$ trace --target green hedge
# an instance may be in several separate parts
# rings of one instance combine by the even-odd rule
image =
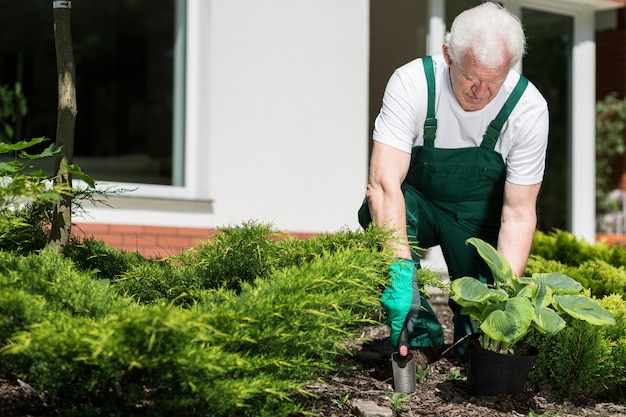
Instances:
[[[0,312],[11,320],[0,321],[2,351],[0,369],[12,370],[46,396],[63,416],[169,416],[173,415],[198,416],[287,416],[300,409],[293,394],[314,378],[334,368],[333,359],[357,329],[382,318],[378,298],[386,279],[391,253],[380,248],[387,235],[373,229],[363,232],[343,232],[307,240],[279,239],[264,226],[247,225],[241,229],[227,230],[213,242],[205,242],[182,255],[159,261],[141,259],[137,254],[95,250],[93,241],[74,249],[71,260],[49,250],[26,256],[1,252],[0,289]],[[117,266],[115,277],[102,272],[108,261]],[[88,267],[87,258],[98,260],[99,268]],[[436,280],[436,274],[422,271],[422,278]],[[221,280],[217,271],[232,271]]]
[[[299,411],[298,391],[313,378],[323,377],[335,368],[334,360],[361,327],[383,319],[379,301],[393,255],[383,247],[388,235],[373,228],[363,232],[345,231],[304,240],[285,238],[268,226],[251,223],[221,230],[216,237],[176,256],[151,261],[136,253],[119,251],[93,239],[71,243],[66,257],[48,250],[24,255],[0,251],[0,371],[12,371],[45,395],[63,416],[288,416]],[[612,396],[625,389],[626,337],[623,266],[614,264],[622,255],[621,249],[585,244],[562,231],[550,235],[538,234],[527,272],[561,271],[582,282],[616,317],[617,325],[598,328],[574,322],[556,337],[532,336],[542,351],[530,377],[537,386],[548,386],[571,399]],[[424,284],[439,285],[437,274],[423,269],[419,278]]]
[[[572,321],[565,329],[553,336],[535,334],[529,341],[539,348],[540,354],[531,372],[530,379],[536,386],[543,387],[549,386],[553,390],[575,402],[583,402],[593,398],[620,399],[626,386],[626,303],[622,295],[612,295],[602,299],[600,303],[614,314],[617,324],[613,326],[593,326],[583,321]]]
[[[570,322],[566,328],[553,337],[535,333],[529,341],[539,347],[540,355],[531,372],[531,381],[538,387],[549,387],[558,393],[575,401],[581,401],[593,398],[613,398],[619,401],[626,387],[626,292],[626,249],[620,246],[609,246],[603,243],[587,243],[567,232],[556,230],[549,234],[536,232],[531,256],[524,275],[531,275],[536,272],[560,272],[577,280],[616,317],[615,326],[594,326],[581,322]]]
[[[590,243],[576,237],[572,234],[568,232],[560,230],[554,230],[548,233],[537,231],[534,236],[532,250],[531,254],[538,257],[559,262],[566,265],[577,266],[589,261],[602,261],[616,267],[620,267],[626,265],[626,248],[620,245],[614,245],[612,246],[602,242]]]

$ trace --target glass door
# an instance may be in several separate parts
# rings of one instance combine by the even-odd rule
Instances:
[[[545,176],[538,202],[538,229],[544,231],[549,231],[554,228],[568,230],[571,222],[569,208],[571,204],[570,183],[571,148],[570,113],[571,93],[569,87],[571,83],[571,59],[573,28],[573,17],[522,8],[522,18],[527,36],[527,54],[523,60],[523,73],[540,91],[548,102],[550,113],[550,129]]]

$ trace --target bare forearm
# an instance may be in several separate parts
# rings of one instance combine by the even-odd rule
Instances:
[[[370,173],[367,187],[366,196],[373,221],[378,227],[394,231],[390,244],[398,257],[410,259],[411,254],[406,233],[406,220],[405,203],[401,185],[407,173],[410,161],[410,153],[404,152],[378,142],[374,142],[370,166]]]
[[[395,253],[396,257],[411,259],[411,254],[406,233],[406,224],[405,203],[403,195],[400,189],[394,192],[389,190],[388,192],[369,186],[367,193],[367,198],[370,211],[374,223],[379,227],[388,229],[393,231],[393,237],[390,243]]]
[[[523,276],[526,265],[530,252],[533,238],[536,227],[536,215],[534,211],[523,216],[517,217],[513,219],[506,219],[502,222],[497,245],[498,250],[509,262],[514,272],[519,276]]]
[[[537,197],[542,183],[530,185],[517,185],[506,181],[504,192],[504,202],[502,210],[501,225],[497,245],[497,249],[509,262],[514,272],[519,276],[523,275],[530,252],[537,223],[536,206]]]

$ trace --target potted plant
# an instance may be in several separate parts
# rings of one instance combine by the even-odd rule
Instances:
[[[471,393],[487,394],[508,393],[513,394],[521,392],[524,388],[528,372],[538,353],[535,347],[523,342],[523,338],[533,329],[551,335],[555,334],[566,326],[565,317],[584,320],[594,325],[605,325],[616,324],[613,315],[588,295],[580,283],[562,273],[536,273],[529,277],[518,277],[512,270],[509,263],[493,246],[478,238],[470,238],[465,242],[474,246],[493,274],[494,284],[486,284],[473,277],[463,277],[452,281],[450,297],[462,307],[461,313],[471,316],[481,331],[469,340],[468,389]],[[510,362],[513,369],[502,369]],[[493,386],[485,386],[490,381]]]

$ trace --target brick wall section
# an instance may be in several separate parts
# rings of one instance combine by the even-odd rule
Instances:
[[[92,237],[102,241],[115,248],[128,251],[135,251],[147,258],[161,258],[166,256],[179,254],[185,249],[192,248],[198,241],[207,241],[218,232],[214,229],[202,228],[162,227],[155,226],[78,223],[72,227],[72,233],[81,239]],[[289,236],[300,239],[306,239],[316,234],[310,233],[288,233]]]

